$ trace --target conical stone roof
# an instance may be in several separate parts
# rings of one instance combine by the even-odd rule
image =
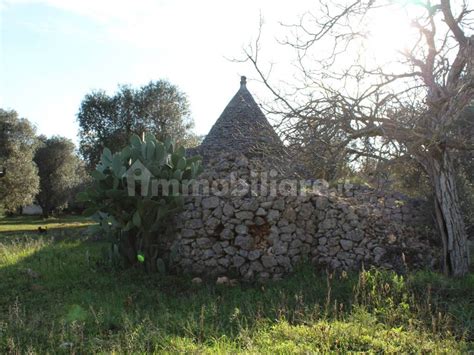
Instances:
[[[198,149],[205,160],[215,157],[223,153],[241,153],[250,158],[257,157],[265,158],[282,156],[286,154],[283,144],[246,87],[246,76],[241,76],[240,88],[224,110]]]

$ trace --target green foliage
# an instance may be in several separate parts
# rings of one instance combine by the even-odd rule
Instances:
[[[70,309],[65,317],[65,321],[69,323],[80,321],[84,321],[87,319],[88,315],[86,311],[80,306],[76,304],[75,304],[70,307]]]
[[[41,144],[35,155],[34,160],[38,168],[40,180],[40,191],[37,197],[37,201],[42,208],[44,216],[48,217],[52,211],[59,211],[67,206],[67,204],[72,198],[76,188],[82,183],[82,178],[84,175],[85,168],[82,162],[75,152],[75,145],[71,140],[64,137],[55,136],[51,138],[40,137]]]
[[[392,324],[396,324],[399,322],[408,322],[413,311],[410,307],[410,294],[404,276],[393,273],[381,271],[376,269],[371,269],[373,270],[360,272],[359,281],[355,290],[355,304],[368,310],[382,321]]]
[[[87,94],[82,102],[78,115],[78,120],[80,128],[80,152],[92,170],[99,161],[101,153],[104,147],[109,147],[113,153],[117,151],[127,144],[131,135],[136,134],[141,135],[145,132],[150,132],[160,140],[164,141],[166,137],[171,137],[180,144],[187,146],[192,146],[196,143],[197,139],[190,131],[194,124],[190,116],[188,98],[177,87],[166,81],[160,80],[135,89],[129,86],[120,86],[118,91],[112,96],[108,96],[103,90]]]
[[[195,352],[204,353],[317,353],[321,352],[416,353],[465,353],[474,348],[473,300],[474,280],[473,274],[461,279],[451,279],[432,272],[419,272],[400,277],[390,272],[369,270],[362,273],[332,274],[317,273],[309,266],[304,266],[281,281],[264,284],[240,284],[235,287],[215,285],[213,279],[194,286],[190,277],[166,275],[159,278],[132,269],[117,272],[101,254],[105,242],[88,240],[79,231],[69,230],[68,237],[60,239],[51,233],[46,236],[18,234],[0,234],[0,315],[0,353],[112,353]],[[410,310],[399,315],[393,314],[398,308],[397,302],[407,303]],[[27,270],[35,271],[40,277],[32,278]]]
[[[81,158],[78,167],[77,165],[76,173],[76,177],[78,182],[72,189],[71,194],[72,198],[68,199],[67,206],[63,211],[63,213],[70,214],[81,214],[85,209],[84,202],[78,202],[75,197],[76,197],[78,193],[85,191],[90,185],[92,181],[90,174],[87,170],[85,163]]]
[[[0,108],[0,167],[6,168],[6,175],[0,179],[0,203],[7,212],[15,212],[18,208],[32,203],[39,188],[39,179],[36,166],[33,161],[33,157],[37,146],[37,140],[35,136],[35,130],[32,124],[28,120],[19,118],[15,111],[6,111]]]
[[[135,134],[130,139],[130,144],[119,152],[114,154],[106,147],[96,169],[91,174],[94,182],[86,191],[78,194],[77,199],[85,203],[87,208],[84,212],[88,215],[93,215],[99,226],[95,227],[95,232],[103,232],[118,245],[120,253],[128,265],[137,263],[139,252],[144,258],[147,270],[159,270],[163,268],[158,261],[159,244],[172,217],[182,208],[184,201],[182,188],[183,184],[190,183],[202,170],[199,157],[186,158],[184,147],[175,145],[169,138],[163,144],[151,134],[146,134],[144,142]]]

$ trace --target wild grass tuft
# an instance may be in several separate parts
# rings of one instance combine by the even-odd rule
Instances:
[[[191,277],[148,275],[139,270],[116,270],[102,255],[103,242],[87,240],[78,229],[69,229],[65,238],[53,235],[41,236],[33,234],[16,235],[0,234],[0,353],[35,353],[155,352],[161,351],[178,352],[303,352],[350,351],[381,352],[465,352],[474,349],[474,278],[472,274],[463,279],[452,279],[427,271],[402,276],[389,272],[372,269],[360,273],[334,274],[317,272],[305,264],[294,274],[279,282],[264,284],[241,284],[235,287],[218,286],[211,282],[195,285],[191,283]]]

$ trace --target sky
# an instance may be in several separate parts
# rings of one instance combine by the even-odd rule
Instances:
[[[242,57],[244,47],[257,38],[260,15],[264,17],[269,35],[275,38],[280,30],[279,21],[294,23],[311,5],[312,1],[301,0],[297,2],[262,0],[221,1],[210,0],[0,0],[0,108],[13,109],[36,125],[38,133],[48,135],[63,135],[77,141],[78,127],[76,117],[82,98],[93,90],[103,89],[112,94],[120,84],[143,85],[152,80],[167,79],[188,95],[197,134],[206,134],[239,87],[240,75],[249,76],[248,89],[258,97],[266,95],[261,87],[251,80],[257,75],[248,63],[235,63],[229,59]]]

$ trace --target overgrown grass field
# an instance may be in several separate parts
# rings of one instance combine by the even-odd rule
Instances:
[[[0,353],[52,353],[139,352],[178,351],[220,353],[229,352],[269,352],[273,353],[330,351],[399,352],[429,352],[462,353],[474,349],[474,274],[460,280],[452,280],[431,272],[416,272],[403,277],[391,273],[372,270],[356,274],[329,274],[304,266],[283,281],[265,284],[241,284],[234,287],[215,285],[215,280],[208,280],[199,285],[193,284],[190,277],[178,276],[147,275],[140,270],[116,270],[102,253],[106,243],[88,239],[80,228],[50,230],[47,235],[11,231],[0,233]]]

